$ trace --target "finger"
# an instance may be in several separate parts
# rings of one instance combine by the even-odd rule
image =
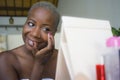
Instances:
[[[49,32],[48,35],[48,43],[47,47],[44,48],[38,51],[36,55],[39,55],[43,53],[44,55],[49,53],[50,52],[54,49],[54,40],[51,34]]]
[[[48,48],[50,49],[54,49],[54,36],[53,38],[52,34],[48,33]]]
[[[51,33],[51,36],[52,44],[55,45],[55,42],[54,37]]]

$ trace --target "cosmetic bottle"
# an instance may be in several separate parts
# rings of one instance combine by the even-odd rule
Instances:
[[[100,56],[100,63],[96,64],[96,76],[97,80],[106,80],[105,77],[105,70],[104,61],[104,57],[102,56]]]
[[[106,80],[120,80],[120,71],[119,58],[119,54],[120,42],[120,38],[116,36],[111,36],[113,37],[108,38],[106,42],[106,46],[107,48],[105,52],[107,52],[106,56],[105,54],[104,56],[104,60],[105,70],[105,75],[106,73],[105,77],[106,75]]]

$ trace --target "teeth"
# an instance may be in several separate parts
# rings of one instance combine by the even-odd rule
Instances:
[[[34,45],[33,41],[29,40],[29,43],[32,47]]]

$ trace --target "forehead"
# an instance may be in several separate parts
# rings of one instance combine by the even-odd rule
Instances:
[[[37,7],[39,8],[34,8],[30,11],[29,16],[33,16],[33,17],[37,16],[37,18],[42,18],[43,17],[45,19],[54,19],[54,15],[53,15],[52,11],[51,11],[47,9],[42,7]]]

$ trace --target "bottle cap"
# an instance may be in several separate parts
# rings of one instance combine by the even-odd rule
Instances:
[[[108,38],[106,42],[106,46],[109,47],[120,47],[120,37],[115,36],[111,36],[113,37]]]

